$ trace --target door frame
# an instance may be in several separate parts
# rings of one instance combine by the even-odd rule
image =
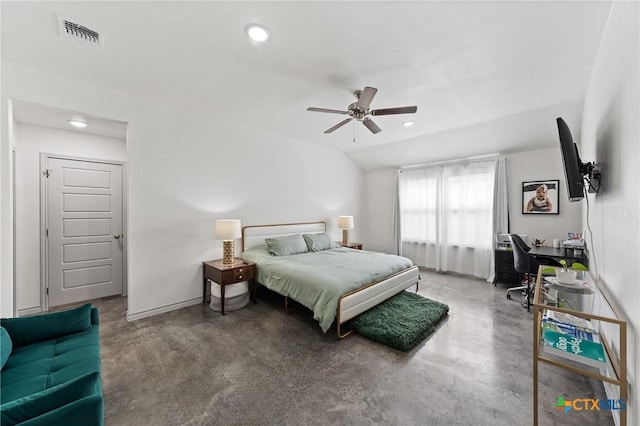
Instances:
[[[48,217],[48,180],[45,175],[49,159],[56,159],[80,161],[104,164],[120,165],[122,168],[122,186],[121,190],[122,198],[122,232],[124,236],[122,240],[123,245],[122,280],[122,296],[128,295],[128,255],[127,251],[128,241],[128,186],[126,162],[62,155],[40,152],[40,165],[39,169],[40,177],[40,267],[41,307],[43,311],[49,311],[49,300],[47,292],[48,284],[48,244],[46,232]]]

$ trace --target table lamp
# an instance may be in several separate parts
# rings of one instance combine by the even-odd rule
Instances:
[[[223,264],[232,264],[234,261],[235,250],[234,249],[234,239],[241,238],[241,224],[240,220],[230,219],[224,220],[216,220],[215,227],[215,235],[216,239],[223,240]]]
[[[338,216],[338,228],[342,230],[343,234],[342,243],[345,246],[349,244],[349,230],[354,228],[354,221],[353,216]]]

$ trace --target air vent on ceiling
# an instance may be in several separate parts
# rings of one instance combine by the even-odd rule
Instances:
[[[72,39],[84,45],[95,47],[102,47],[103,43],[103,37],[99,32],[60,17],[58,17],[60,35],[66,38]]]

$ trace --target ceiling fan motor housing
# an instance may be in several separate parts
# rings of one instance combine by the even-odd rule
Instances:
[[[357,101],[349,105],[346,111],[332,109],[312,107],[307,108],[308,111],[349,115],[350,118],[345,119],[336,125],[326,130],[324,133],[331,133],[354,119],[362,123],[374,134],[378,133],[382,130],[371,119],[368,115],[385,115],[415,113],[417,110],[417,106],[388,108],[371,110],[370,104],[378,90],[378,89],[366,86],[363,90],[355,90],[353,93]]]
[[[348,106],[348,114],[355,119],[359,121],[362,121],[365,116],[369,113],[369,108],[363,109],[365,108],[358,107],[357,102],[355,102]]]

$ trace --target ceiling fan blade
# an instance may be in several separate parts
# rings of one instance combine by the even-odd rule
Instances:
[[[351,117],[346,119],[334,126],[328,129],[323,133],[327,134],[330,133],[339,128],[343,126],[354,119]]]
[[[373,110],[369,113],[374,116],[383,115],[404,114],[411,113],[415,113],[417,110],[417,106],[409,106],[405,107],[401,107],[391,108]]]
[[[380,132],[381,130],[370,118],[366,117],[363,119],[363,123],[372,133],[376,134]]]
[[[364,109],[368,109],[370,106],[372,100],[376,94],[378,89],[371,87],[366,86],[358,99],[357,106]]]
[[[313,107],[309,107],[308,106],[307,111],[318,112],[330,113],[341,114],[346,114],[349,112],[345,111],[330,109]]]

